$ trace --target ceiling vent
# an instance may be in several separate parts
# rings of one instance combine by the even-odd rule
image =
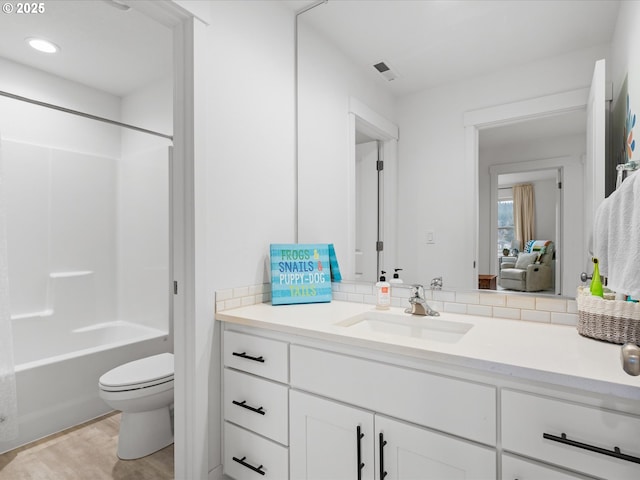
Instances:
[[[386,80],[391,81],[397,78],[398,77],[397,73],[392,70],[385,62],[382,62],[378,63],[373,65],[373,66]]]

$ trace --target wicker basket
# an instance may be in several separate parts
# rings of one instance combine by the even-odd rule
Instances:
[[[579,287],[576,298],[579,317],[577,327],[579,334],[588,337],[613,343],[622,344],[629,342],[640,344],[640,304],[638,303],[616,300],[606,300],[597,296],[591,296],[588,287]]]

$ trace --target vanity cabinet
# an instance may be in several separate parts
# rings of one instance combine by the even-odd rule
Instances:
[[[376,447],[376,471],[387,480],[408,480],[417,479],[434,480],[449,479],[454,480],[477,479],[496,479],[496,453],[495,449],[478,445],[381,415],[375,415]]]
[[[485,374],[337,343],[242,326],[228,325],[224,331],[223,359],[224,473],[234,479],[337,479],[372,480],[419,479],[588,480],[593,478],[623,480],[640,479],[640,414],[633,404],[578,390],[570,390],[496,374]]]
[[[290,471],[292,479],[343,479],[374,480],[374,416],[371,412],[297,391],[291,390],[290,395],[290,418],[291,422]]]
[[[467,438],[482,439],[491,445],[495,440],[496,390],[492,387],[302,346],[291,345],[291,386],[305,391],[290,390],[291,445],[290,449],[291,479],[333,478],[346,479],[454,479],[496,479],[496,449],[427,429],[422,426],[437,426],[442,432],[462,434]],[[321,398],[306,392],[313,392],[332,399]],[[335,400],[359,406],[353,407]],[[408,422],[419,422],[420,426]]]
[[[288,478],[289,411],[288,390],[288,343],[231,331],[225,331],[223,345],[224,369],[223,375],[224,457],[224,474],[236,480],[252,480],[259,479],[284,480]]]
[[[418,479],[430,480],[451,479],[496,479],[496,450],[479,446],[384,416],[305,393],[292,390],[290,394],[291,416],[291,478],[303,480],[320,478],[370,480],[383,478],[387,480]]]
[[[530,393],[504,389],[502,393],[502,446],[505,450],[599,477],[614,479],[640,479],[640,418],[619,412],[615,412]]]

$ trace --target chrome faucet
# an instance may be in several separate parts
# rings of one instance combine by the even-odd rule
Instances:
[[[409,299],[410,307],[405,309],[405,313],[409,313],[413,315],[428,316],[440,316],[439,312],[435,311],[428,305],[424,296],[424,287],[418,283],[410,286],[411,291]]]
[[[443,281],[442,276],[440,276],[432,279],[430,285],[431,290],[441,290],[443,286]]]

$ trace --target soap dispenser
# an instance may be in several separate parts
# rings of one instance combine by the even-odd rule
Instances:
[[[403,282],[403,280],[399,278],[399,274],[398,272],[403,270],[400,268],[395,268],[394,271],[393,277],[389,282],[389,283],[394,284],[402,284]]]
[[[381,270],[381,275],[379,278],[379,282],[376,283],[377,294],[376,297],[376,308],[382,310],[386,310],[390,308],[391,300],[390,283],[387,282],[385,276],[386,272]]]

